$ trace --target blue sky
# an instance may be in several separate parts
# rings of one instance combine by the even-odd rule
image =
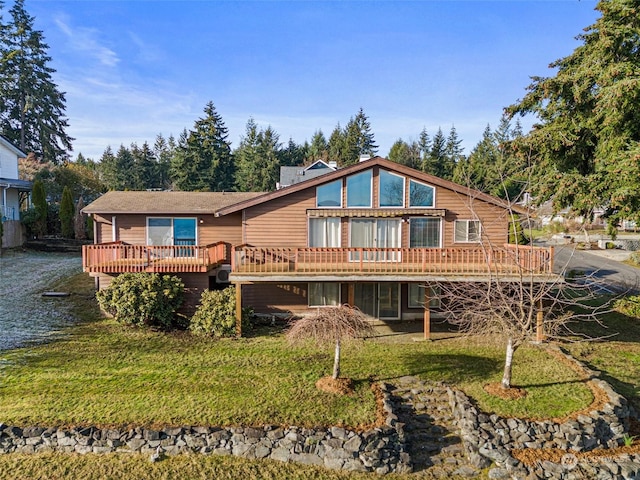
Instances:
[[[549,63],[570,53],[580,43],[574,38],[598,18],[594,1],[353,1],[339,2],[291,1],[90,1],[26,0],[26,9],[36,17],[35,27],[43,31],[56,72],[53,79],[66,94],[70,136],[75,137],[74,151],[98,160],[105,148],[154,141],[157,134],[178,136],[184,128],[191,128],[208,101],[213,101],[228,128],[233,148],[237,146],[250,116],[262,127],[272,126],[285,144],[290,137],[301,144],[321,128],[327,139],[338,122],[343,126],[362,106],[370,121],[381,155],[386,156],[395,139],[415,140],[424,126],[432,136],[440,126],[446,134],[454,124],[467,154],[479,140],[487,123],[496,127],[504,107],[522,98],[532,75],[552,76]]]

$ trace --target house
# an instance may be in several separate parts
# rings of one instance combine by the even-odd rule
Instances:
[[[83,247],[83,269],[96,277],[99,289],[105,287],[116,274],[131,271],[168,272],[181,276],[188,287],[192,305],[202,289],[232,284],[236,286],[237,307],[250,306],[261,313],[306,314],[320,307],[345,303],[359,307],[364,313],[384,321],[423,318],[428,337],[430,312],[436,306],[430,291],[422,286],[429,281],[479,281],[498,274],[507,280],[526,269],[536,281],[546,281],[552,273],[553,249],[507,245],[508,227],[515,211],[500,199],[378,157],[269,193],[109,192],[83,209],[94,217],[96,244]],[[524,213],[523,207],[516,207],[515,213]]]
[[[317,160],[307,167],[295,166],[284,166],[280,167],[280,181],[276,184],[276,189],[280,189],[292,185],[320,176],[333,171],[337,170],[337,163],[332,161],[328,162],[321,160]]]
[[[9,248],[19,246],[23,244],[25,239],[24,232],[20,220],[20,208],[24,196],[29,194],[32,188],[32,183],[18,178],[18,159],[26,157],[26,153],[23,152],[9,141],[6,137],[0,135],[0,219],[3,224],[2,247]]]

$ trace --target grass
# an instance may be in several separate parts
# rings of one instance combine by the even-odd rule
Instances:
[[[289,346],[278,329],[263,329],[251,338],[214,340],[193,337],[187,333],[168,334],[121,327],[112,320],[91,321],[97,314],[87,276],[80,275],[65,281],[65,288],[71,292],[75,310],[85,322],[73,330],[73,334],[46,345],[8,352],[3,355],[0,382],[0,409],[3,423],[21,425],[95,425],[108,426],[185,424],[194,425],[251,425],[274,424],[309,426],[327,425],[362,426],[373,423],[375,416],[374,397],[369,388],[370,379],[389,381],[407,375],[456,384],[476,399],[484,410],[505,415],[516,415],[536,418],[561,416],[584,407],[591,401],[591,393],[572,372],[551,359],[540,348],[520,347],[515,356],[514,383],[530,391],[525,399],[506,402],[487,395],[482,389],[484,384],[501,380],[503,347],[456,338],[431,342],[388,343],[376,340],[367,341],[358,351],[345,347],[341,365],[343,374],[355,379],[355,395],[341,397],[319,391],[314,385],[317,379],[331,372],[333,349]]]
[[[640,411],[640,319],[629,317],[617,312],[611,312],[602,316],[602,325],[592,322],[576,326],[575,330],[597,340],[585,342],[566,343],[566,347],[573,356],[586,363],[593,368],[602,372],[605,380],[611,383],[615,390],[627,398],[637,411]]]

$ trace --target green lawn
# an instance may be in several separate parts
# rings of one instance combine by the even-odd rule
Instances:
[[[112,320],[94,320],[76,328],[71,335],[46,345],[4,353],[1,358],[0,407],[3,423],[22,425],[101,425],[105,426],[187,424],[191,425],[278,424],[309,426],[325,425],[364,426],[375,420],[374,398],[370,388],[370,379],[392,382],[398,377],[409,375],[456,384],[477,400],[483,409],[501,414],[534,417],[557,417],[587,406],[591,400],[591,393],[576,375],[535,347],[522,347],[515,355],[514,383],[527,389],[529,394],[525,399],[514,401],[498,400],[484,393],[482,385],[501,379],[503,348],[486,343],[475,343],[467,338],[452,338],[430,342],[389,343],[382,340],[369,340],[359,349],[343,348],[342,372],[356,381],[355,395],[341,397],[316,390],[314,382],[331,372],[333,349],[288,346],[279,329],[261,329],[249,338],[214,340],[193,337],[186,332],[169,334],[122,327]],[[91,283],[83,275],[66,282],[66,288],[75,292],[71,299],[79,302],[76,311],[89,320],[97,315],[90,293]]]

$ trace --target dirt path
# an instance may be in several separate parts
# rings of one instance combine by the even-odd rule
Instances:
[[[15,348],[44,340],[59,332],[61,328],[70,324],[72,320],[66,313],[59,298],[43,298],[41,295],[52,283],[81,270],[81,257],[77,254],[64,254],[10,250],[4,252],[0,259],[0,351]]]

